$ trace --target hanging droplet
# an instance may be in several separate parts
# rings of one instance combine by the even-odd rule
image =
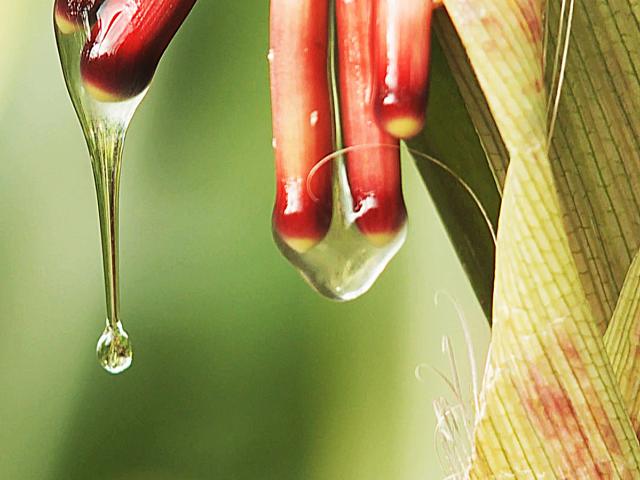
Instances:
[[[402,245],[406,235],[406,212],[401,190],[398,141],[376,126],[370,91],[373,79],[369,46],[369,20],[356,19],[345,39],[348,48],[361,51],[339,51],[339,57],[347,60],[337,68],[348,81],[340,81],[341,122],[344,144],[351,149],[333,163],[325,161],[335,148],[334,120],[331,86],[328,78],[330,1],[326,0],[271,0],[271,46],[269,50],[277,188],[273,219],[274,237],[280,250],[318,292],[335,300],[352,300],[367,291]],[[357,9],[370,7],[370,2],[358,2]],[[361,34],[362,27],[368,31]]]
[[[333,188],[333,212],[331,224],[324,238],[306,250],[294,249],[274,227],[274,237],[281,252],[300,272],[310,285],[321,294],[334,300],[343,301],[353,300],[369,290],[404,243],[407,231],[405,218],[393,231],[388,231],[384,241],[379,241],[380,237],[369,235],[363,232],[358,223],[373,205],[362,205],[360,211],[355,211],[343,159],[336,159],[334,165]],[[371,203],[375,203],[376,199],[371,197]]]
[[[375,121],[374,105],[371,93],[374,82],[374,62],[371,40],[374,28],[372,2],[336,2],[336,30],[338,85],[339,91],[342,141],[345,147],[344,158],[336,161],[333,173],[333,207],[330,227],[322,240],[304,252],[286,251],[286,244],[279,243],[285,254],[300,270],[305,278],[322,294],[338,300],[351,300],[365,293],[373,284],[404,243],[406,236],[406,210],[402,194],[399,142],[379,127]],[[308,188],[313,190],[313,181],[308,181]]]
[[[99,363],[107,372],[114,374],[118,374],[129,368],[132,362],[133,353],[129,339],[120,322],[113,325],[107,320],[107,325],[98,342],[96,350]]]
[[[100,339],[97,350],[100,364],[111,373],[120,373],[130,366],[132,357],[131,345],[119,319],[118,238],[118,209],[119,181],[123,146],[127,127],[144,93],[120,102],[107,103],[101,102],[89,94],[82,79],[80,67],[82,53],[96,20],[95,11],[100,2],[57,0],[55,7],[55,31],[61,63],[68,90],[79,119],[87,144],[92,165],[97,196],[101,236],[107,310],[107,327]]]
[[[120,322],[119,255],[119,190],[123,148],[127,129],[136,110],[145,95],[160,57],[193,6],[196,0],[107,0],[56,0],[54,8],[54,23],[58,49],[65,81],[84,134],[90,155],[96,188],[101,237],[107,311],[107,326],[98,343],[97,351],[99,362],[108,372],[116,374],[126,370],[132,362],[132,351],[129,339]]]

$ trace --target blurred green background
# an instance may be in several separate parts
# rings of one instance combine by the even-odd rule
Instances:
[[[435,451],[432,400],[447,390],[434,374],[421,383],[414,376],[415,366],[423,362],[446,370],[440,347],[442,335],[451,335],[462,360],[462,333],[451,304],[434,305],[433,296],[439,289],[448,292],[464,309],[481,354],[488,337],[483,317],[412,163],[405,161],[405,179],[411,226],[407,244],[368,295],[350,304],[334,304],[314,294],[278,253],[270,236],[270,216],[274,192],[266,52],[268,47],[268,1],[262,0],[235,2],[200,1],[165,56],[149,94],[133,122],[126,147],[122,189],[122,316],[134,343],[136,356],[132,369],[119,377],[108,376],[96,363],[94,347],[103,325],[104,305],[96,204],[87,152],[61,76],[52,29],[52,0],[0,2],[0,409],[0,479],[112,479],[116,480],[181,479],[428,480],[442,478]]]

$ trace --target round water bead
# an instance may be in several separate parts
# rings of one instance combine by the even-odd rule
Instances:
[[[107,372],[114,374],[118,374],[128,369],[132,362],[133,353],[130,341],[128,335],[123,328],[121,323],[117,322],[113,328],[108,321],[107,326],[98,341],[96,350],[99,363]]]

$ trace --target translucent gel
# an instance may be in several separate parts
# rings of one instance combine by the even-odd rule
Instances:
[[[123,147],[127,129],[133,115],[146,91],[136,97],[122,102],[104,103],[93,99],[84,88],[80,75],[80,56],[89,32],[89,24],[85,13],[84,28],[65,34],[56,27],[56,36],[61,63],[68,90],[81,125],[87,144],[92,165],[97,196],[101,236],[107,312],[107,326],[98,343],[97,352],[99,362],[109,373],[120,373],[130,366],[132,359],[132,350],[127,335],[122,326],[119,313],[118,219],[119,186]]]
[[[368,291],[404,243],[407,231],[406,223],[383,245],[374,245],[359,229],[355,221],[365,212],[355,212],[343,160],[339,159],[334,164],[333,210],[332,223],[326,236],[312,248],[302,253],[292,249],[274,230],[274,238],[281,252],[298,270],[306,281],[319,293],[331,299],[339,301],[347,301],[355,299]]]
[[[118,321],[114,327],[109,321],[107,321],[107,325],[98,342],[97,349],[98,360],[101,366],[110,373],[117,374],[127,369],[132,364],[132,349],[127,334],[122,327],[121,323]]]

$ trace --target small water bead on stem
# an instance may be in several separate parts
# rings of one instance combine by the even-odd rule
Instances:
[[[308,186],[307,180],[311,171],[320,160],[334,150],[334,124],[331,101],[331,92],[328,71],[329,45],[329,0],[273,0],[271,4],[269,61],[270,65],[273,130],[273,142],[276,164],[276,197],[272,220],[276,240],[282,249],[292,249],[298,253],[304,253],[323,239],[330,226],[332,214],[332,165],[326,165],[317,171]]]
[[[115,102],[134,97],[141,93],[149,86],[161,57],[197,0],[106,0],[98,12],[98,17],[82,53],[81,64],[81,72],[85,87],[94,98],[103,102]]]
[[[175,21],[185,19],[184,4],[152,0],[123,1],[119,0],[105,0],[96,14],[99,2],[88,2],[57,0],[54,9],[54,23],[59,54],[66,84],[84,134],[90,155],[96,188],[101,238],[107,314],[107,326],[97,345],[98,361],[109,373],[118,374],[130,366],[133,354],[130,341],[120,319],[119,256],[119,191],[123,149],[127,129],[136,110],[146,93],[151,77],[146,73],[147,84],[141,85],[137,69],[125,70],[109,66],[120,66],[128,62],[118,60],[120,55],[128,56],[132,50],[145,52],[145,48],[129,49],[126,44],[133,38],[137,46],[150,44],[151,57],[148,61],[142,52],[137,59],[141,62],[136,68],[144,68],[152,74],[159,59],[157,45],[162,44],[162,52],[175,32]],[[101,85],[109,85],[111,96],[107,99],[105,95],[95,95],[96,89],[88,88],[81,73],[81,62],[85,60],[84,52],[90,48],[100,48],[114,57],[99,68]],[[169,39],[165,28],[148,28],[152,24],[171,24]],[[109,24],[106,19],[117,17],[114,9],[121,6],[123,16]],[[164,10],[149,8],[151,4],[165,6]],[[142,9],[148,14],[144,18],[137,16]],[[137,21],[134,25],[127,24],[126,19]],[[153,38],[153,34],[164,36],[161,40]],[[147,32],[143,35],[135,29],[141,29]],[[127,17],[127,12],[137,13]],[[115,25],[120,27],[121,37]]]
[[[407,214],[402,193],[399,144],[398,140],[380,128],[376,122],[372,91],[374,83],[373,46],[372,37],[374,33],[374,0],[338,0],[336,9],[339,83],[342,133],[345,147],[361,145],[377,145],[379,148],[357,149],[346,154],[347,175],[358,226],[373,245],[382,246],[393,242],[398,235],[403,235]]]
[[[390,134],[397,138],[408,139],[419,133],[424,126],[428,89],[430,54],[432,12],[435,7],[433,0],[374,0],[375,8],[375,32],[373,36],[376,67],[374,90],[375,111],[378,124]]]

